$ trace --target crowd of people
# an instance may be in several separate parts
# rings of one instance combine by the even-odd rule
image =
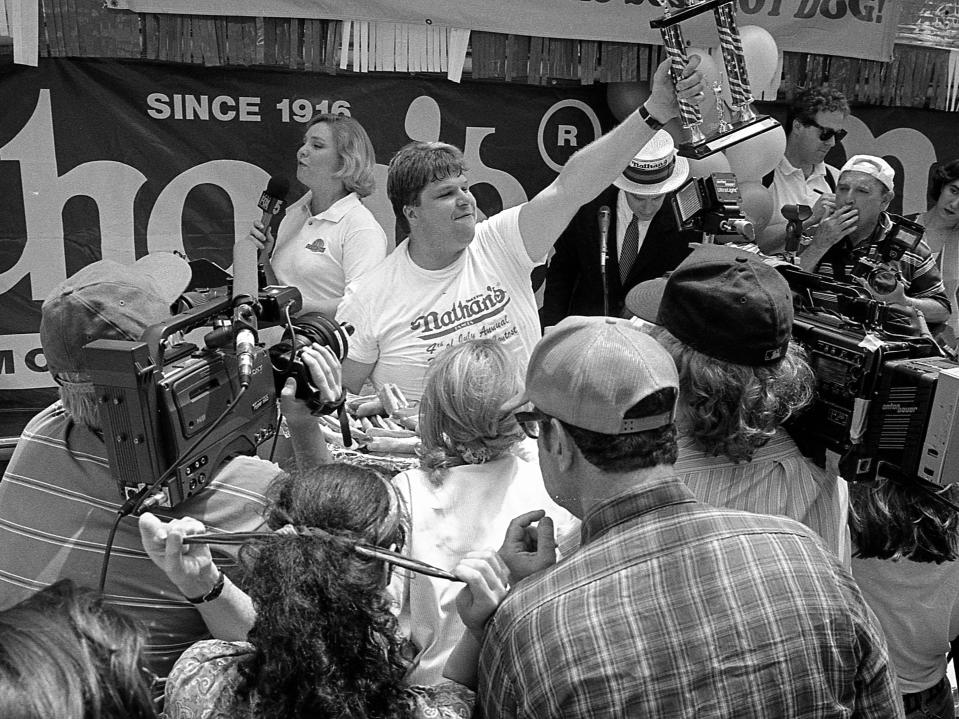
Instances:
[[[154,253],[127,267],[101,259],[70,276],[42,305],[41,343],[61,397],[28,425],[0,484],[0,715],[28,719],[354,717],[953,717],[945,654],[959,629],[959,497],[951,484],[936,492],[889,476],[854,486],[802,454],[786,427],[815,398],[816,378],[803,349],[793,339],[794,291],[769,258],[784,250],[786,217],[773,218],[755,247],[701,243],[701,234],[677,230],[667,201],[690,174],[663,125],[678,114],[677,100],[702,102],[705,88],[695,55],[675,83],[665,62],[655,72],[648,100],[618,126],[572,156],[553,182],[529,201],[479,222],[462,151],[445,143],[412,142],[392,157],[386,187],[402,237],[395,250],[361,200],[371,192],[375,151],[361,124],[349,117],[317,115],[297,153],[297,177],[306,190],[274,229],[257,221],[242,242],[254,245],[268,280],[300,288],[305,308],[355,326],[347,359],[316,342],[298,353],[317,396],[309,406],[290,377],[279,398],[294,456],[284,464],[241,455],[220,468],[207,486],[176,506],[123,519],[85,346],[94,339],[137,340],[148,326],[165,320],[189,281],[189,264],[172,254]],[[897,174],[883,158],[854,154],[837,170],[824,157],[844,136],[849,107],[838,92],[814,88],[798,95],[788,111],[786,155],[764,181],[778,204],[808,204],[795,261],[802,270],[856,283],[858,258],[875,256],[897,220],[888,213]],[[888,263],[894,280],[883,288],[862,281],[863,292],[894,309],[903,325],[954,342],[959,272],[959,160],[932,170],[928,211],[915,217],[928,238]],[[389,383],[419,404],[419,466],[396,474],[333,458],[312,411]],[[529,273],[548,259],[543,306],[537,308]],[[106,552],[113,556],[100,593],[92,589]]]

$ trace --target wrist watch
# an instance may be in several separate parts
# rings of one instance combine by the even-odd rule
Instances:
[[[655,131],[657,131],[663,128],[664,124],[652,117],[646,108],[645,103],[638,108],[639,115],[648,126]]]
[[[218,576],[211,590],[205,594],[195,597],[183,597],[192,604],[202,604],[213,600],[219,597],[224,588],[225,582],[225,575],[222,570],[219,570]]]

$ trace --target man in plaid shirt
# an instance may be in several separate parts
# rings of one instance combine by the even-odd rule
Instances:
[[[526,576],[501,605],[485,631],[480,659],[477,712],[481,717],[902,717],[903,711],[881,630],[852,578],[813,532],[793,520],[714,507],[700,502],[672,472],[677,450],[674,414],[679,379],[669,354],[654,340],[628,321],[603,317],[569,317],[544,336],[533,351],[524,393],[510,405],[524,429],[538,437],[539,457],[547,489],[557,502],[583,520],[581,548],[555,565],[550,526],[534,512],[513,520],[502,550],[515,583]]]

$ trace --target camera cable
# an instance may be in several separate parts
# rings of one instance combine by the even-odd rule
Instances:
[[[190,455],[234,409],[246,390],[246,386],[241,386],[240,390],[227,407],[203,433],[172,462],[169,468],[162,473],[153,483],[143,488],[121,506],[111,527],[106,544],[98,584],[98,590],[103,594],[113,546],[120,521],[127,516],[138,514],[157,505],[164,499],[164,495],[159,490],[174,474],[186,457]]]

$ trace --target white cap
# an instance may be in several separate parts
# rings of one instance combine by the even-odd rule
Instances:
[[[894,191],[895,171],[885,160],[879,157],[867,155],[854,155],[841,167],[840,174],[849,171],[857,171],[871,176],[877,179],[890,191]]]

